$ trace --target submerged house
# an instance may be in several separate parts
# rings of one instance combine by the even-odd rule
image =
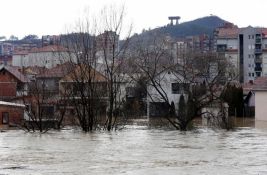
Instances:
[[[151,117],[162,116],[163,116],[168,112],[169,108],[168,104],[174,103],[175,107],[175,109],[178,109],[178,104],[181,94],[186,94],[186,89],[190,88],[189,87],[189,84],[185,82],[183,77],[178,78],[176,74],[171,70],[166,70],[156,75],[155,80],[157,83],[157,87],[156,89],[154,84],[150,81],[148,81],[147,86],[147,116]]]
[[[254,82],[253,88],[252,90],[255,94],[255,120],[263,121],[267,121],[267,115],[266,111],[267,107],[267,77],[258,77]]]
[[[24,112],[25,105],[16,103],[12,103],[3,101],[0,101],[0,121],[1,119],[0,125],[0,129],[7,129],[10,127],[16,126],[21,124],[23,120]]]

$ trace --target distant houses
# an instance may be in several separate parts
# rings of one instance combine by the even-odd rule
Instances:
[[[33,98],[33,90],[32,85],[36,83],[36,87],[42,87],[49,96],[42,102],[42,109],[47,115],[57,113],[60,106],[54,105],[67,94],[77,94],[76,100],[78,100],[79,81],[88,81],[86,78],[90,79],[101,93],[102,111],[106,112],[108,104],[107,94],[109,82],[110,81],[107,74],[107,67],[103,64],[111,64],[106,58],[112,57],[112,50],[117,53],[120,44],[118,35],[111,31],[107,31],[97,36],[88,36],[89,38],[93,37],[97,43],[90,45],[90,49],[95,48],[94,52],[90,53],[97,60],[95,64],[85,67],[84,60],[75,60],[84,55],[84,53],[80,51],[76,53],[72,50],[63,46],[59,36],[46,36],[42,38],[42,46],[32,45],[13,45],[9,43],[0,43],[0,100],[4,101],[11,104],[2,103],[5,108],[20,110],[24,108],[15,103],[26,104],[25,109],[29,107],[37,108],[35,105],[26,102]],[[264,110],[267,97],[267,79],[266,81],[267,71],[267,29],[250,27],[240,28],[230,23],[226,23],[214,30],[213,38],[207,35],[189,36],[182,39],[166,37],[165,49],[172,58],[169,61],[174,65],[183,65],[187,54],[196,51],[201,54],[206,53],[211,53],[217,56],[225,57],[233,66],[240,83],[243,83],[244,93],[244,115],[252,116],[255,110],[256,120],[267,120],[264,113]],[[190,84],[183,80],[184,77],[175,75],[172,69],[168,69],[160,63],[160,67],[165,71],[157,71],[155,78],[160,80],[159,90],[155,90],[155,85],[153,85],[146,79],[142,80],[142,87],[132,80],[134,75],[129,71],[131,64],[121,68],[126,70],[119,70],[113,74],[123,79],[116,79],[119,88],[119,92],[115,97],[117,101],[125,102],[125,108],[130,109],[130,103],[136,106],[142,106],[142,115],[146,115],[152,117],[164,115],[169,109],[166,105],[166,101],[173,104],[177,113],[178,108],[178,104],[181,94],[185,94],[185,89],[190,88]],[[212,77],[212,72],[216,71],[211,65],[209,70],[205,73]],[[69,114],[74,113],[73,103],[68,105]],[[92,80],[87,70],[82,69],[89,69],[93,72],[94,78]],[[3,119],[8,118],[4,110],[1,115]],[[117,59],[112,64],[122,64]],[[110,39],[110,36],[116,41],[114,45]],[[138,70],[136,74],[142,75],[142,71]],[[10,113],[10,121],[13,121]],[[27,97],[26,101],[22,97]],[[27,115],[25,119],[29,119]]]

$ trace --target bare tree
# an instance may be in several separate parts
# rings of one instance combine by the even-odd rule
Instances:
[[[35,132],[36,130],[42,133],[47,131],[52,128],[55,128],[55,125],[56,121],[54,117],[54,105],[56,105],[54,101],[54,98],[52,98],[55,94],[51,91],[44,80],[35,80],[28,83],[28,95],[24,95],[22,99],[24,104],[26,105],[26,119],[23,126],[26,130]]]
[[[147,43],[143,44],[138,44],[134,51],[137,55],[135,57],[137,66],[142,70],[143,74],[147,79],[147,86],[148,100],[152,102],[162,102],[162,111],[165,110],[164,116],[176,129],[187,130],[189,125],[195,117],[202,115],[202,109],[217,101],[222,101],[220,94],[225,87],[227,83],[238,76],[231,74],[230,63],[223,57],[221,57],[214,53],[204,53],[192,51],[187,51],[178,63],[171,53],[168,38],[165,37],[161,38],[159,37]],[[182,105],[178,105],[180,100],[185,104]]]
[[[108,107],[106,125],[107,130],[111,131],[115,124],[119,113],[118,112],[121,108],[121,100],[120,96],[121,90],[121,83],[125,77],[121,73],[121,69],[123,66],[131,32],[131,27],[129,27],[128,31],[122,30],[126,28],[124,24],[124,18],[125,14],[124,11],[124,7],[118,10],[113,6],[109,7],[105,7],[101,12],[100,28],[99,30],[100,34],[97,37],[97,49],[100,56],[103,60],[103,65],[105,70],[105,74],[108,79]],[[124,40],[120,42],[120,36],[124,33],[126,32]]]

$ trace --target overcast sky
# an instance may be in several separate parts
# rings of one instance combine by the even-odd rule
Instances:
[[[12,34],[20,38],[28,34],[46,35],[59,34],[64,32],[67,26],[72,24],[85,14],[84,11],[88,10],[92,13],[96,13],[106,5],[116,4],[118,6],[121,4],[125,4],[127,21],[133,22],[134,32],[140,33],[144,27],[146,29],[166,25],[168,22],[168,16],[181,16],[180,22],[183,22],[206,16],[213,14],[236,24],[240,27],[244,27],[249,25],[256,26],[263,26],[267,27],[267,0],[255,0],[251,1],[243,0],[222,0],[218,1],[214,0],[0,0],[0,23],[0,36],[5,36],[9,37]]]

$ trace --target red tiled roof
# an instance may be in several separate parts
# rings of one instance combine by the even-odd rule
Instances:
[[[255,91],[260,90],[267,90],[267,77],[258,77],[253,83],[251,86],[252,90],[257,90]]]
[[[25,50],[21,51],[16,51],[12,54],[15,55],[27,55],[28,53],[28,51],[23,51]]]
[[[218,28],[217,31],[218,38],[237,38],[238,36],[238,34],[240,30],[239,28]]]
[[[37,77],[44,78],[53,78],[51,77],[55,78],[56,77],[61,78],[63,77],[73,70],[73,65],[71,63],[67,62],[66,63],[59,65],[50,69],[46,69],[37,76]]]
[[[41,72],[43,72],[48,68],[36,66],[28,66],[30,67],[25,67],[23,71],[26,73],[24,74],[33,74],[34,75],[41,74]]]
[[[44,52],[63,52],[68,50],[64,47],[59,45],[50,45],[48,46],[47,46],[39,48],[34,48],[30,50],[31,53]]]
[[[3,69],[7,70],[9,72],[14,76],[20,81],[25,83],[30,81],[26,76],[19,71],[20,68],[19,67],[11,66],[2,66],[0,69],[0,70]]]
[[[266,38],[267,36],[267,28],[263,28],[262,27],[261,32],[264,38]]]

